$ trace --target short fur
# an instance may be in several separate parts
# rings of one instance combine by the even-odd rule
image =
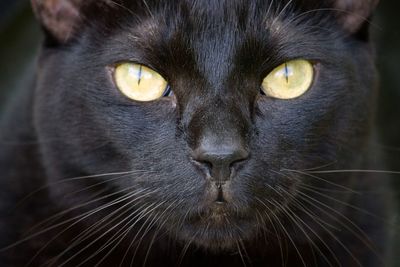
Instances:
[[[368,6],[358,15],[354,9],[340,11],[340,1],[289,0],[285,1],[245,0],[97,1],[77,8],[78,16],[62,16],[48,23],[53,14],[47,9],[42,13],[37,0],[32,1],[47,33],[32,86],[21,89],[10,105],[1,123],[0,180],[0,226],[1,266],[107,266],[312,266],[384,266],[388,249],[387,229],[384,221],[390,210],[387,197],[367,193],[374,190],[388,190],[385,180],[372,174],[340,171],[368,169],[371,134],[377,87],[373,50],[368,39],[366,20],[345,20],[346,15],[370,17],[373,6]],[[147,65],[162,74],[169,82],[173,95],[146,104],[129,100],[117,90],[112,78],[112,69],[116,64],[129,61]],[[260,87],[263,78],[278,65],[295,58],[304,58],[314,62],[317,74],[313,86],[304,96],[290,100],[276,100],[261,94]],[[239,146],[248,152],[248,157],[232,165],[232,176],[219,185],[207,175],[210,167],[194,160],[194,153],[205,143],[219,151],[226,144]],[[215,202],[220,198],[218,186],[223,190],[223,204]],[[354,7],[362,0],[353,0]],[[326,170],[340,170],[334,174]]]

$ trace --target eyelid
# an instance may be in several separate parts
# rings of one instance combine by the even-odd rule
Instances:
[[[322,64],[320,60],[316,59],[307,59],[307,57],[301,58],[303,57],[296,57],[292,58],[288,58],[287,60],[279,60],[279,62],[275,64],[274,63],[274,67],[270,67],[266,70],[261,73],[260,78],[261,81],[269,74],[278,67],[286,63],[291,61],[304,59],[310,62],[313,67],[314,71],[314,77],[313,84],[318,79],[321,67]]]
[[[108,68],[112,70],[119,66],[119,65],[126,64],[134,64],[141,65],[150,69],[158,73],[168,81],[169,81],[169,78],[167,74],[163,69],[152,64],[148,62],[134,59],[131,60],[129,59],[127,60],[118,60],[108,65]]]

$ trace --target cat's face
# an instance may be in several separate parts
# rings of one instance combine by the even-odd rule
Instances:
[[[68,42],[45,47],[40,62],[35,103],[35,124],[42,146],[42,153],[51,183],[66,178],[107,173],[113,174],[78,180],[73,183],[59,183],[49,189],[54,197],[66,196],[59,204],[63,206],[78,205],[101,194],[113,194],[99,203],[118,201],[112,208],[97,212],[100,218],[127,204],[131,209],[125,214],[125,218],[134,213],[142,215],[142,223],[158,227],[181,240],[216,249],[233,247],[242,239],[247,240],[273,228],[272,222],[290,220],[287,213],[303,205],[316,214],[321,213],[305,200],[310,188],[326,190],[332,197],[345,200],[347,196],[335,185],[347,186],[352,182],[350,177],[335,175],[330,183],[307,174],[307,170],[328,164],[356,167],[368,133],[374,89],[374,69],[368,45],[359,32],[351,31],[330,8],[335,8],[333,1],[238,1],[175,0],[171,1],[123,1],[117,3],[87,4],[80,15],[85,18]],[[159,73],[168,83],[172,93],[149,102],[135,101],[122,94],[114,78],[115,68],[124,62],[146,66]],[[302,58],[312,65],[312,83],[302,95],[290,99],[279,99],[262,93],[262,81],[279,65]],[[91,188],[69,197],[71,193],[84,187]],[[82,211],[90,208],[83,206]]]

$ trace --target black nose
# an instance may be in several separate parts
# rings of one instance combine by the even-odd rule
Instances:
[[[248,158],[249,153],[242,145],[238,144],[211,144],[203,143],[194,151],[193,155],[193,159],[200,163],[208,169],[213,180],[222,182],[228,180],[231,175],[231,170],[234,164],[238,162],[242,161]]]

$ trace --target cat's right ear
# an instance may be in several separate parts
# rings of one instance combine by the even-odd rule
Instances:
[[[80,24],[81,24],[83,19],[81,13],[82,6],[88,2],[91,2],[88,0],[31,0],[32,7],[36,16],[41,23],[45,30],[49,35],[52,39],[60,43],[65,43],[73,37]]]

